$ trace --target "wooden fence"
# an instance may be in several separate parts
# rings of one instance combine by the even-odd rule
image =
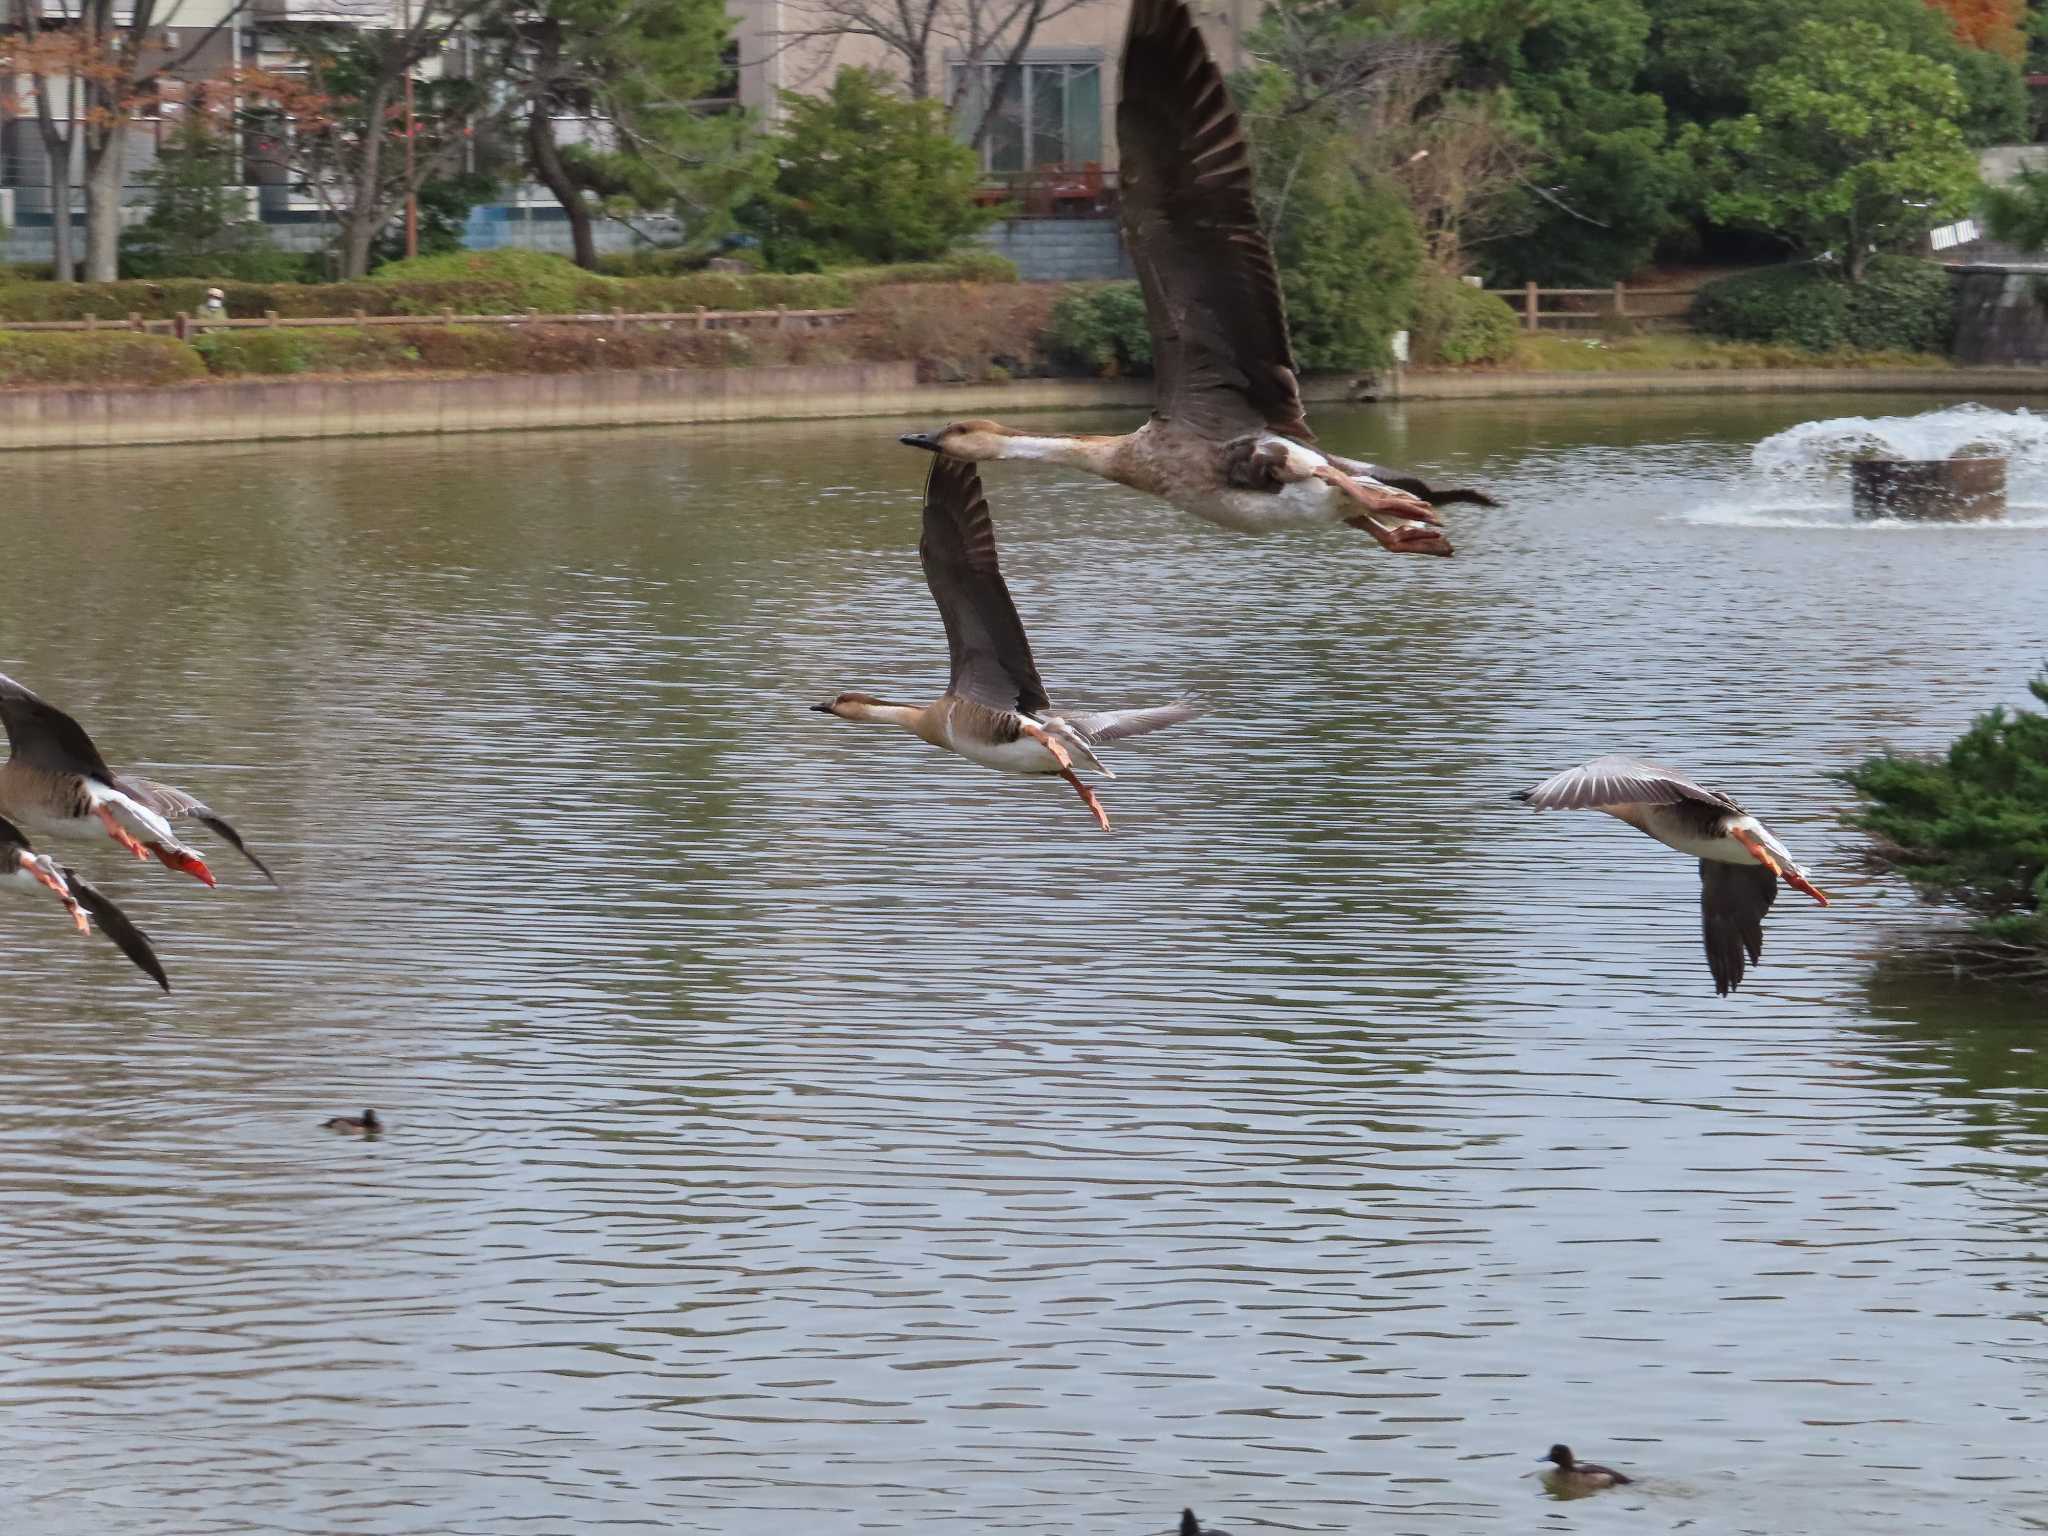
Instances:
[[[1686,329],[1689,325],[1686,315],[1694,294],[1694,289],[1629,287],[1620,281],[1607,288],[1542,288],[1531,281],[1519,288],[1485,290],[1510,301],[1522,316],[1525,331],[1533,332],[1545,329],[1573,330],[1597,328],[1606,320],[1626,320],[1650,329]],[[1564,301],[1564,307],[1543,308],[1544,301]]]
[[[759,328],[782,330],[828,328],[846,324],[857,312],[852,309],[788,309],[723,311],[702,308],[629,313],[620,308],[605,312],[551,314],[531,309],[517,314],[459,315],[452,311],[417,315],[372,315],[359,311],[349,316],[283,317],[273,310],[260,317],[218,318],[181,312],[172,318],[147,318],[133,312],[123,320],[88,318],[78,320],[17,322],[0,319],[0,331],[41,332],[106,332],[125,331],[173,335],[182,339],[195,332],[235,329],[447,325],[580,325],[622,329],[630,325],[650,325],[702,331]]]

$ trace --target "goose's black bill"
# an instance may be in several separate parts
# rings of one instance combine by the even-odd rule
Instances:
[[[909,433],[899,436],[899,442],[904,445],[936,453],[941,450],[936,434],[926,433]]]

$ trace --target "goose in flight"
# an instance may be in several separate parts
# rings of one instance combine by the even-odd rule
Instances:
[[[42,830],[69,835],[89,833],[96,820],[112,839],[143,859],[152,856],[212,887],[217,882],[201,855],[176,837],[171,820],[190,817],[228,841],[274,886],[277,882],[265,863],[249,849],[235,828],[199,800],[173,787],[113,772],[79,722],[10,677],[0,674],[0,724],[4,724],[11,755],[0,767],[0,814]]]
[[[1830,898],[1812,884],[1781,841],[1733,799],[1675,770],[1612,754],[1562,772],[1513,797],[1538,810],[1590,809],[1605,812],[1699,862],[1704,948],[1718,995],[1724,996],[1741,984],[1746,965],[1760,961],[1763,919],[1775,900],[1779,879],[1827,907]]]
[[[48,856],[34,852],[27,837],[10,822],[0,818],[0,871],[17,887],[29,890],[47,889],[64,905],[79,933],[89,933],[95,918],[105,936],[165,991],[170,990],[167,976],[146,935],[110,900],[76,873]]]
[[[1124,237],[1141,281],[1154,358],[1155,407],[1148,422],[1124,436],[1034,433],[976,419],[901,437],[902,443],[962,461],[1035,459],[1080,469],[1151,494],[1222,527],[1252,533],[1346,522],[1396,553],[1452,554],[1434,506],[1458,501],[1493,505],[1476,490],[1434,490],[1419,479],[1317,450],[1305,417],[1277,269],[1254,205],[1252,166],[1238,114],[1184,0],[1135,0],[1125,36],[1117,124]]]
[[[928,705],[892,703],[861,692],[847,692],[810,707],[845,720],[893,724],[932,744],[999,771],[1023,775],[1058,775],[1072,785],[1105,832],[1111,820],[1095,793],[1075,772],[1075,758],[1114,778],[1093,750],[1096,746],[1184,721],[1198,713],[1192,703],[1075,714],[1053,708],[1037,670],[1026,634],[999,568],[992,518],[977,473],[970,464],[942,457],[933,461],[926,488],[919,553],[928,586],[941,614],[952,666],[946,692]]]

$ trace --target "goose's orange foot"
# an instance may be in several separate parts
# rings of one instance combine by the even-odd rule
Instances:
[[[1350,525],[1367,531],[1387,550],[1394,553],[1413,553],[1449,557],[1455,554],[1454,545],[1436,528],[1418,523],[1401,523],[1387,530],[1371,518],[1349,519]]]
[[[1813,898],[1819,905],[1826,907],[1831,904],[1828,896],[1812,884],[1802,875],[1793,870],[1781,867],[1779,872],[1782,879],[1795,889]]]
[[[1101,830],[1108,833],[1111,829],[1110,820],[1105,809],[1091,787],[1081,780],[1071,769],[1062,770],[1062,775],[1075,789],[1095,818]]]
[[[210,888],[215,887],[217,883],[208,866],[196,853],[181,847],[173,849],[159,843],[153,843],[147,847],[166,867],[188,874]]]
[[[1365,484],[1333,465],[1325,464],[1311,471],[1312,476],[1334,486],[1369,511],[1377,514],[1432,524],[1441,523],[1441,515],[1428,502],[1406,491],[1393,487]]]
[[[150,856],[148,850],[121,825],[106,805],[95,806],[95,812],[115,841],[128,850],[139,860],[147,860]]]

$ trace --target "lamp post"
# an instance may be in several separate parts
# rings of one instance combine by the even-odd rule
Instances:
[[[411,53],[411,0],[402,0],[402,43],[408,50],[403,86],[405,205],[404,229],[405,237],[405,255],[409,259],[418,255],[418,206],[415,177],[415,129],[413,59]]]

